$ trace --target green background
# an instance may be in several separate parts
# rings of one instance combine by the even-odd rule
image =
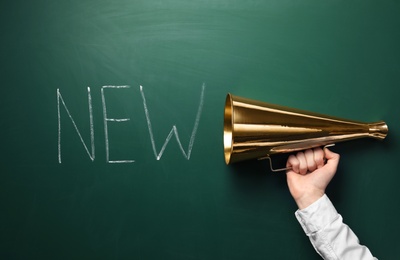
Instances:
[[[400,5],[398,1],[299,1],[223,0],[187,1],[183,0],[103,1],[76,0],[64,1],[45,0],[25,1],[16,0],[0,2],[1,149],[0,172],[0,255],[5,259],[320,259],[294,217],[296,206],[288,191],[284,173],[272,173],[265,162],[253,161],[225,166],[222,139],[224,101],[226,93],[364,122],[383,120],[389,125],[389,136],[382,142],[366,138],[338,144],[333,150],[342,154],[339,171],[326,191],[339,212],[365,245],[380,259],[399,259],[398,244],[400,204],[398,190],[400,148],[398,144],[400,61]],[[187,151],[204,85],[202,110],[189,161],[185,159],[173,135],[160,160],[156,160],[151,143],[140,87],[145,95],[157,152],[161,149],[173,125],[177,127],[183,148]],[[58,118],[57,93],[58,88],[86,144],[90,147],[90,131],[87,87],[91,89],[95,154],[94,162],[89,158],[63,105]],[[109,153],[112,160],[133,159],[134,163],[107,163],[101,88],[111,86],[129,85],[127,89],[104,89],[108,118],[130,118],[125,122],[108,122]],[[58,119],[61,129],[61,164],[58,159]],[[284,158],[274,163],[284,165]]]

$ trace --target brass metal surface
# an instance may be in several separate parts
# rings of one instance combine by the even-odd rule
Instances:
[[[293,152],[349,140],[368,137],[383,140],[386,136],[388,132],[388,128],[385,122],[381,121],[374,123],[364,123],[320,114],[282,106],[270,104],[228,94],[226,100],[224,114],[224,152],[226,165],[232,163],[245,160],[265,157],[273,154]]]

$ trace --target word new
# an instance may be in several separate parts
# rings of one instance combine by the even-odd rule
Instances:
[[[190,158],[202,111],[204,100],[205,85],[203,84],[201,91],[199,103],[194,124],[187,149],[184,149],[181,142],[176,125],[173,125],[163,145],[159,151],[157,151],[156,145],[153,132],[152,124],[143,88],[144,87],[140,86],[140,92],[141,96],[151,144],[156,160],[160,160],[172,136],[175,136],[176,140],[183,155],[188,161]],[[61,115],[61,107],[63,107],[72,123],[80,140],[90,159],[93,161],[95,160],[95,145],[93,116],[92,99],[90,87],[87,88],[88,96],[89,124],[90,126],[90,150],[83,139],[81,134],[65,102],[59,89],[57,89],[57,100],[58,122],[58,162],[62,164],[62,157],[61,140],[62,136]],[[114,118],[109,118],[107,112],[107,105],[105,91],[107,89],[123,89],[130,88],[130,86],[103,86],[101,89],[101,93],[103,116],[105,138],[106,158],[107,163],[132,163],[136,161],[132,160],[110,160],[109,137],[109,131],[108,126],[109,122],[125,122],[131,120],[127,118],[118,119]]]

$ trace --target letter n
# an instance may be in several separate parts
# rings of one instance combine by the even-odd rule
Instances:
[[[61,119],[60,104],[62,104],[76,131],[80,139],[82,144],[92,162],[95,158],[94,132],[93,116],[92,105],[92,100],[91,96],[90,87],[87,88],[88,92],[88,101],[89,115],[90,133],[91,145],[91,149],[90,153],[89,150],[83,139],[81,134],[74,120],[63,99],[59,89],[57,89],[57,101],[58,123],[58,161],[61,165],[62,162],[61,147]]]

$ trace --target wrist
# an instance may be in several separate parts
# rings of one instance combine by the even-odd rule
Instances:
[[[295,200],[296,203],[299,209],[301,210],[308,207],[309,206],[319,199],[324,195],[324,192],[315,192],[311,194],[306,194],[296,199]]]

